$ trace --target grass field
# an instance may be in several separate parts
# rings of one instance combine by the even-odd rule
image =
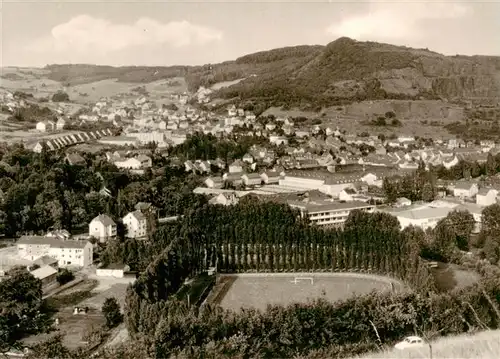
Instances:
[[[216,83],[210,87],[213,90],[218,90],[222,88],[228,87],[236,84],[240,82],[246,78],[240,78],[242,79],[238,79],[231,81],[225,81]]]
[[[100,310],[106,299],[110,297],[115,297],[122,308],[124,307],[125,298],[126,294],[126,290],[129,284],[123,283],[118,283],[112,285],[104,290],[97,292],[91,297],[81,302],[80,305],[87,306]]]
[[[249,308],[264,309],[269,305],[286,305],[298,302],[305,302],[316,299],[323,298],[332,302],[346,299],[355,295],[367,294],[372,291],[391,291],[391,283],[394,283],[394,287],[397,291],[405,289],[403,285],[386,277],[349,273],[305,273],[295,274],[291,273],[277,274],[242,274],[233,276],[229,275],[223,275],[219,277],[236,277],[219,304],[225,309],[238,310],[243,307]],[[313,283],[307,279],[300,280],[296,283],[292,283],[296,277],[313,278]]]
[[[466,334],[454,337],[450,337],[440,338],[432,342],[432,359],[456,359],[460,358],[475,359],[495,359],[500,358],[500,330],[494,331],[486,331],[471,335]],[[367,354],[356,358],[371,359],[385,358],[398,359],[417,359],[430,358],[430,351],[428,346],[422,348],[402,351],[396,350],[390,350]]]
[[[181,93],[187,91],[187,85],[185,79],[182,77],[160,80],[144,84],[138,83],[134,83],[120,82],[115,79],[109,79],[70,86],[65,86],[65,84],[47,78],[49,72],[41,69],[21,68],[10,68],[2,68],[2,76],[0,79],[0,87],[13,92],[20,91],[33,94],[34,98],[50,97],[56,92],[61,90],[67,92],[71,101],[77,104],[84,104],[96,102],[103,98],[117,98],[126,100],[138,98],[141,94],[131,91],[135,88],[144,86],[151,99],[160,101],[168,98],[171,93]]]
[[[434,138],[451,137],[449,133],[443,126],[459,120],[463,117],[459,109],[446,109],[447,105],[437,101],[400,101],[364,101],[350,105],[325,108],[319,113],[304,111],[298,109],[284,110],[274,107],[270,108],[264,112],[264,115],[273,115],[277,117],[296,117],[321,118],[323,125],[339,128],[353,134],[358,134],[362,132],[367,132],[371,134],[378,134],[382,133],[387,136],[393,133],[400,134]],[[372,119],[375,114],[383,114],[388,111],[394,111],[402,125],[398,127],[386,126],[371,126],[366,124],[368,119]]]
[[[105,319],[101,312],[102,305],[107,297],[115,297],[123,308],[128,283],[121,279],[104,278],[101,280],[95,277],[85,279],[85,280],[51,297],[46,299],[47,306],[54,312],[53,317],[59,319],[59,324],[55,327],[59,333],[63,335],[63,343],[70,348],[76,348],[85,345],[83,340],[84,336],[93,330],[100,327],[105,323]],[[48,333],[29,337],[24,340],[27,344],[33,344],[38,343],[47,339],[55,333]],[[89,311],[85,314],[81,314],[73,315],[74,306],[83,307],[88,307]]]

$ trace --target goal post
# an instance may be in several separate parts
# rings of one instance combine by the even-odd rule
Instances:
[[[311,284],[314,284],[314,278],[312,277],[294,277],[294,280],[290,281],[292,282],[290,283],[297,284],[302,281],[310,281]]]

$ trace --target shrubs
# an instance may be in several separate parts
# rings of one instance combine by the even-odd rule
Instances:
[[[70,270],[66,269],[62,269],[58,274],[56,280],[57,278],[57,282],[61,285],[63,285],[71,281],[75,278],[73,273]]]
[[[52,97],[52,101],[55,102],[69,102],[70,99],[68,94],[62,91],[57,91]]]

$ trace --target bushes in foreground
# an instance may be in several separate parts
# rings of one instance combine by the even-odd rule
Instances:
[[[377,332],[384,345],[391,345],[405,336],[435,333],[442,335],[453,335],[482,329],[499,327],[500,317],[498,310],[500,281],[496,278],[491,278],[456,294],[445,294],[407,292],[397,295],[375,293],[337,303],[330,303],[320,300],[306,304],[297,304],[286,306],[270,306],[266,311],[246,310],[236,313],[217,308],[187,308],[184,303],[173,301],[162,301],[151,306],[142,306],[139,315],[140,336],[151,349],[150,355],[155,358],[179,357],[196,358],[205,353],[212,353],[207,357],[256,358],[287,358],[319,351],[330,357],[346,357],[377,349]],[[155,322],[151,325],[152,318],[159,318]]]

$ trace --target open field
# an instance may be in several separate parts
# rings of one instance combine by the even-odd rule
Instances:
[[[500,358],[500,329],[493,331],[486,331],[471,335],[464,334],[459,336],[440,338],[432,342],[432,358],[437,359],[455,359],[459,358],[476,359],[495,359]],[[415,359],[430,358],[429,346],[417,349],[399,351],[394,349],[386,351],[364,355],[356,358],[371,359],[383,358],[400,359]]]
[[[75,285],[68,288],[47,299],[48,305],[56,311],[53,317],[59,319],[59,325],[56,326],[57,331],[63,335],[63,343],[70,348],[75,348],[84,345],[84,336],[94,329],[97,329],[105,323],[105,319],[101,312],[102,305],[107,297],[115,297],[123,309],[126,291],[128,284],[125,279],[115,278],[100,278],[90,275],[88,278]],[[48,339],[53,333],[48,333],[29,337],[24,340],[27,344],[34,344]],[[88,314],[73,315],[74,306],[89,308]],[[120,330],[120,337],[115,341],[119,341],[126,337],[127,332]]]
[[[106,289],[97,291],[99,287],[95,289],[95,294],[91,297],[81,302],[80,305],[87,306],[100,310],[106,298],[115,297],[122,308],[124,307],[124,304],[128,283],[117,283],[112,285]]]
[[[3,88],[13,92],[20,91],[28,93],[32,93],[34,97],[38,98],[50,96],[59,90],[63,90],[64,88],[62,84],[56,81],[51,80],[46,77],[49,72],[43,69],[31,68],[23,68],[5,67],[1,69],[0,88]]]
[[[273,115],[277,117],[297,117],[320,118],[324,125],[345,130],[349,133],[357,133],[366,132],[376,134],[382,133],[387,136],[393,133],[400,134],[434,138],[451,137],[449,133],[443,126],[458,121],[463,118],[462,109],[447,105],[438,101],[397,101],[365,101],[350,105],[325,108],[319,113],[308,111],[302,111],[298,109],[284,110],[274,107],[270,108],[264,112],[264,115]],[[388,111],[394,111],[402,125],[398,127],[386,126],[373,126],[365,124],[378,114],[383,115]]]
[[[12,92],[19,91],[33,94],[35,98],[50,97],[58,91],[64,91],[68,93],[71,101],[77,104],[84,104],[96,102],[105,97],[109,98],[113,97],[125,100],[134,99],[140,96],[138,92],[131,91],[135,88],[144,86],[151,99],[163,101],[172,93],[181,93],[187,91],[187,85],[184,77],[179,77],[161,80],[143,84],[139,83],[134,83],[120,82],[116,79],[109,79],[67,86],[64,83],[48,79],[49,71],[41,69],[16,68],[10,67],[8,68],[2,68],[2,76],[0,79],[0,88],[8,90]]]
[[[99,101],[102,98],[113,98],[127,101],[136,99],[141,96],[141,93],[132,90],[139,87],[144,87],[148,94],[148,98],[153,101],[160,102],[156,104],[169,103],[170,99],[170,94],[175,93],[181,93],[187,90],[186,84],[184,78],[175,78],[175,79],[155,81],[151,83],[143,84],[120,82],[112,79],[99,81],[90,83],[72,86],[67,89],[69,95],[71,100],[77,103],[91,103]],[[179,85],[170,85],[176,83]]]
[[[67,131],[41,132],[34,129],[35,123],[32,129],[28,129],[20,128],[16,125],[6,124],[0,124],[2,126],[0,133],[0,142],[17,143],[23,143],[27,146],[33,145],[37,142],[43,140],[48,140],[54,138],[60,137],[81,132],[82,131]]]
[[[305,302],[316,299],[323,298],[329,301],[334,302],[347,299],[352,296],[366,294],[372,291],[390,291],[392,282],[396,291],[404,290],[404,285],[387,277],[350,273],[277,273],[273,274],[254,274],[220,275],[221,278],[230,277],[236,278],[219,304],[225,309],[238,310],[243,307],[250,307],[263,310],[269,305],[286,305],[298,302]],[[313,278],[313,284],[310,280],[304,279],[292,284],[296,277]]]
[[[228,87],[236,84],[240,82],[246,78],[240,78],[242,79],[238,79],[231,81],[225,81],[216,83],[209,88],[213,90],[218,90],[222,88]]]

